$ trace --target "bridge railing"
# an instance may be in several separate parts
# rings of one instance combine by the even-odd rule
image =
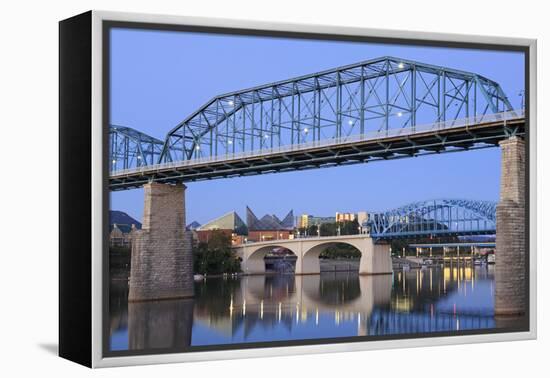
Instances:
[[[230,160],[239,160],[247,158],[258,157],[275,154],[286,153],[322,147],[327,147],[344,144],[393,137],[400,137],[441,130],[445,130],[482,124],[487,123],[508,121],[523,118],[524,116],[524,109],[484,115],[478,115],[465,118],[438,122],[411,127],[374,131],[366,133],[317,141],[267,148],[246,152],[229,153],[215,156],[157,164],[142,166],[135,168],[116,170],[111,171],[110,176],[120,176],[138,173],[149,172],[163,169],[178,168]]]
[[[497,228],[493,227],[489,227],[485,228],[462,230],[430,230],[408,231],[401,231],[391,232],[393,231],[378,233],[371,233],[370,236],[375,239],[403,238],[412,237],[440,236],[453,235],[488,235],[495,234]]]
[[[368,238],[372,236],[364,232],[358,234],[344,235],[327,235],[323,236],[313,235],[305,235],[295,236],[291,239],[285,239],[281,238],[279,239],[257,240],[259,241],[252,240],[248,240],[242,244],[231,245],[234,248],[241,247],[247,245],[262,243],[271,244],[290,242],[300,241],[304,240],[311,241],[321,240],[320,241],[326,240],[343,239],[347,239]]]

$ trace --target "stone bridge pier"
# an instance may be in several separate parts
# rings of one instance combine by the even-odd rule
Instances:
[[[144,211],[142,229],[133,233],[132,237],[131,260],[131,269],[129,283],[129,301],[139,301],[184,298],[193,297],[193,272],[192,241],[190,233],[185,231],[185,191],[186,187],[182,184],[176,185],[149,183],[144,186]]]
[[[500,200],[497,206],[495,269],[495,315],[500,316],[524,314],[527,296],[526,285],[526,261],[525,196],[525,142],[520,137],[513,137],[500,142],[501,152]]]

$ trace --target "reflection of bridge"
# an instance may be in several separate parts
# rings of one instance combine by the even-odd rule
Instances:
[[[325,275],[316,275],[309,277],[297,277],[293,279],[294,287],[285,295],[283,307],[293,310],[298,303],[300,309],[311,313],[315,311],[330,312],[336,311],[369,314],[375,306],[388,306],[391,298],[392,275],[357,276],[353,274],[349,275],[349,281],[345,284],[339,279],[335,279],[335,284],[341,286],[336,294],[321,288],[330,286],[332,273]],[[270,304],[264,301],[266,281],[265,275],[243,277],[245,281],[242,287],[241,296],[234,297],[234,304],[235,310],[242,309],[242,304],[246,303],[247,311],[255,312],[264,311],[277,311],[279,306],[278,302]]]
[[[195,305],[194,319],[225,334],[232,334],[238,327],[243,327],[245,335],[257,325],[264,327],[273,327],[281,322],[291,328],[299,323],[314,322],[317,327],[323,316],[330,315],[336,323],[354,317],[360,320],[358,331],[364,330],[364,325],[370,314],[377,308],[386,308],[390,306],[393,276],[389,275],[359,276],[355,274],[329,274],[302,276],[280,275],[274,276],[256,275],[243,277],[239,290],[232,292],[230,303],[221,311],[218,298],[210,298]]]
[[[442,199],[417,202],[391,210],[385,212],[369,214],[369,219],[362,225],[368,229],[371,236],[376,239],[409,238],[423,236],[449,236],[494,234],[496,230],[496,202],[455,199]]]
[[[497,215],[496,308],[499,313],[513,314],[524,312],[525,210],[525,145],[522,138],[527,130],[523,110],[514,110],[499,84],[478,74],[392,57],[382,57],[359,63],[217,96],[192,113],[167,134],[162,146],[159,140],[127,127],[113,126],[110,130],[109,188],[116,191],[145,186],[144,226],[136,234],[133,243],[129,298],[134,301],[193,295],[192,282],[191,245],[184,232],[184,183],[199,180],[326,167],[498,146],[502,149],[501,195]],[[411,228],[397,221],[402,213],[374,219],[374,235],[381,231],[386,235],[422,230],[425,220]],[[303,249],[300,272],[315,272],[317,267],[308,265],[315,252]],[[433,232],[445,230],[436,218]],[[254,254],[249,254],[248,263],[255,264]],[[433,211],[437,214],[444,206],[434,206]],[[453,220],[449,217],[447,227],[451,227]]]
[[[438,273],[418,270],[397,273],[393,275],[378,275],[362,276],[346,273],[331,273],[307,276],[278,275],[272,276],[259,275],[242,277],[238,290],[231,291],[231,299],[221,308],[219,296],[197,301],[195,308],[194,319],[226,335],[231,335],[231,340],[256,341],[257,328],[275,328],[282,323],[289,329],[306,324],[323,327],[323,319],[339,324],[357,322],[357,336],[378,335],[488,328],[492,328],[495,324],[492,316],[490,273],[463,266],[444,269]],[[464,303],[459,300],[475,291],[477,297],[486,298],[482,305],[470,302]],[[320,331],[315,337],[323,337]]]
[[[127,315],[123,313],[127,307],[120,308],[122,312],[112,316],[112,323],[124,327],[128,318],[129,349],[164,348],[168,347],[181,350],[191,345],[193,325],[199,322],[227,337],[224,342],[241,342],[264,341],[256,339],[258,328],[269,331],[272,338],[277,338],[275,329],[282,325],[290,329],[309,325],[322,328],[327,320],[335,325],[357,323],[357,335],[379,335],[489,328],[494,328],[495,323],[490,299],[492,295],[492,274],[490,270],[477,270],[471,267],[457,265],[441,269],[401,271],[393,275],[375,275],[363,276],[347,273],[332,273],[305,276],[283,275],[252,275],[235,279],[211,278],[202,284],[201,295],[193,300],[175,300],[129,303]],[[485,298],[480,302],[462,300],[475,293],[475,298]],[[321,328],[319,333],[308,333],[313,338],[324,337]],[[223,343],[214,337],[205,343]],[[125,301],[125,293],[118,293],[123,297],[116,300]]]
[[[313,238],[305,238],[281,240],[253,243],[245,244],[233,247],[237,254],[242,260],[242,269],[245,274],[260,274],[265,273],[265,264],[264,257],[275,248],[280,247],[288,249],[297,256],[295,271],[296,274],[319,274],[320,270],[319,255],[326,249],[339,243],[351,245],[361,252],[359,274],[369,274],[392,273],[392,266],[389,245],[385,244],[375,244],[372,238],[366,235],[349,235],[345,236],[333,236]]]

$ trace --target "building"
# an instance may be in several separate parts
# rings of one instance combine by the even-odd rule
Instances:
[[[356,219],[356,215],[353,213],[342,213],[336,212],[335,220],[336,222],[353,221]]]
[[[261,219],[257,217],[247,205],[246,211],[247,215],[248,236],[246,240],[256,242],[261,241],[287,239],[291,239],[293,237],[294,223],[294,217],[292,209],[281,221],[276,215],[265,214]]]
[[[361,225],[368,221],[368,213],[365,211],[359,211],[357,214],[357,220],[360,226]]]
[[[335,223],[335,217],[333,217],[311,216],[309,219],[309,224],[312,225],[318,225],[330,223]]]
[[[309,218],[312,217],[306,214],[302,214],[302,215],[296,217],[296,227],[299,228],[307,228],[309,225]]]
[[[360,229],[360,233],[365,233],[367,232],[367,228],[366,225],[368,221],[369,215],[366,211],[359,211],[357,214],[357,219]]]
[[[110,228],[109,241],[111,246],[126,247],[130,248],[131,244],[131,236],[133,231],[142,228],[142,224],[124,212],[114,210],[109,212]]]
[[[196,221],[194,221],[192,222],[186,226],[186,230],[189,231],[193,231],[200,227],[202,225]]]
[[[335,217],[326,217],[303,214],[296,217],[296,228],[302,228],[306,229],[311,226],[317,226],[322,224],[331,223],[335,223]]]
[[[246,235],[248,231],[246,225],[236,212],[232,211],[220,217],[210,221],[194,230],[196,237],[199,242],[208,242],[211,236],[214,231],[220,231],[230,237],[233,245],[242,244],[244,240],[244,235]]]
[[[109,238],[111,246],[126,247],[131,247],[131,237],[132,231],[137,229],[135,224],[128,225],[124,224],[119,225],[115,223],[110,226],[110,234]]]

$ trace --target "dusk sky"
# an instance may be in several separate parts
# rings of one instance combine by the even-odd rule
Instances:
[[[519,92],[524,89],[524,58],[522,53],[377,44],[369,43],[302,40],[296,39],[205,34],[199,33],[113,29],[111,35],[111,123],[128,126],[163,140],[169,130],[216,95],[387,55],[478,73],[499,83],[515,108],[520,108],[521,100]],[[201,224],[235,209],[243,218],[248,204],[258,216],[268,213],[282,217],[292,208],[297,215],[303,213],[322,216],[334,215],[335,211],[348,212],[390,209],[414,201],[441,198],[465,198],[497,201],[498,197],[500,169],[500,151],[496,148],[482,150],[421,157],[340,167],[188,183],[186,195],[187,223],[196,220]],[[141,222],[143,207],[143,193],[141,189],[111,193],[111,209],[124,211]]]

